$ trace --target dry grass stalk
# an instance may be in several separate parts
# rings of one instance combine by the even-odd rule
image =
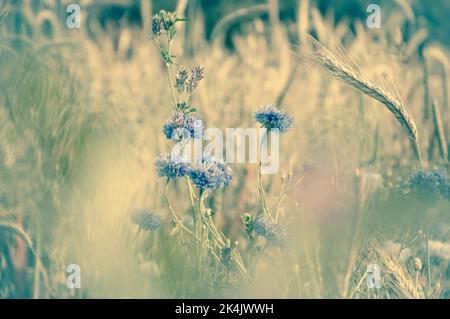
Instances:
[[[419,136],[415,122],[410,111],[397,92],[394,86],[388,85],[379,81],[372,80],[364,76],[364,72],[358,64],[350,60],[349,55],[344,49],[337,46],[337,53],[332,52],[326,48],[319,42],[312,37],[308,37],[308,43],[315,61],[319,62],[324,68],[339,80],[356,89],[366,94],[384,104],[402,126],[411,142],[414,152],[421,163],[421,157],[419,143]]]
[[[385,279],[384,283],[393,295],[393,297],[397,298],[420,299],[424,299],[426,296],[423,287],[409,270],[395,257],[390,254],[380,247],[376,247],[375,252],[381,267],[385,273]]]
[[[242,8],[232,12],[224,17],[216,24],[211,33],[211,37],[215,42],[218,39],[223,40],[223,36],[231,25],[235,23],[241,19],[256,16],[261,14],[266,13],[270,10],[270,6],[266,4],[260,4],[250,7],[246,8]]]
[[[442,120],[441,113],[438,102],[435,98],[432,102],[433,120],[435,128],[435,134],[437,138],[440,152],[443,159],[446,163],[448,160],[448,150],[447,143],[445,135],[444,128]]]

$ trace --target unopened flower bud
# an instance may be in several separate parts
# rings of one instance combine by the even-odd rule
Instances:
[[[414,258],[414,269],[419,272],[422,270],[422,262],[420,258]]]

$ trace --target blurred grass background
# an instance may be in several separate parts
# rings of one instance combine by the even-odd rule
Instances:
[[[367,1],[347,0],[342,2],[318,0],[266,1],[81,1],[82,29],[68,29],[65,25],[65,1],[0,1],[0,298],[164,297],[397,298],[449,297],[449,205],[441,202],[432,212],[433,293],[425,294],[424,267],[418,270],[410,263],[415,257],[425,262],[422,224],[423,208],[412,200],[405,201],[395,189],[418,168],[409,144],[395,120],[379,103],[325,75],[309,62],[303,63],[296,56],[307,31],[326,43],[332,38],[345,46],[369,73],[385,72],[394,78],[412,110],[421,135],[420,141],[426,168],[446,167],[448,161],[447,140],[438,136],[436,109],[446,137],[449,133],[448,84],[448,28],[444,28],[450,9],[448,2],[382,1],[382,29],[372,30],[365,27]],[[164,69],[150,35],[151,15],[161,9],[173,10],[191,20],[179,28],[174,50],[183,64],[205,66],[206,77],[193,101],[209,127],[253,127],[253,112],[263,104],[276,103],[295,117],[295,129],[281,139],[281,172],[265,180],[273,201],[281,188],[282,175],[291,172],[293,177],[282,207],[282,225],[288,229],[288,242],[283,249],[273,248],[257,262],[251,283],[213,269],[199,279],[187,240],[173,228],[163,198],[164,184],[153,168],[153,158],[170,148],[161,133],[162,123],[170,117],[169,96]],[[209,205],[221,212],[215,216],[215,223],[245,251],[247,247],[239,214],[258,210],[257,165],[233,165],[234,180],[230,187],[209,197]],[[164,215],[165,225],[155,233],[138,234],[129,219],[129,211],[146,206]],[[366,266],[374,261],[381,266],[385,280],[382,290],[372,291],[365,286]],[[82,267],[82,290],[70,290],[65,286],[65,266],[74,263]],[[188,211],[188,196],[180,183],[171,192],[177,212]],[[377,61],[373,64],[364,64],[368,56]],[[400,241],[413,244],[400,250]]]

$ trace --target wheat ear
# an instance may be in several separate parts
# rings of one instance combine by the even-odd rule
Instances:
[[[394,116],[404,129],[412,145],[414,152],[422,165],[419,143],[419,137],[416,124],[408,108],[396,94],[366,78],[362,74],[359,67],[354,63],[343,58],[327,49],[319,42],[310,36],[308,39],[308,43],[315,61],[321,65],[335,77],[341,81],[375,99],[385,105]],[[343,52],[342,56],[349,56]]]

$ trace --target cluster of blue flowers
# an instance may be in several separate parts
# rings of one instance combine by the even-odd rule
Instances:
[[[255,118],[258,123],[263,127],[270,131],[277,130],[281,133],[285,133],[291,129],[294,121],[292,117],[286,112],[282,112],[278,110],[274,105],[268,105],[263,107],[255,113]]]
[[[228,165],[221,161],[216,160],[211,157],[204,157],[203,159],[191,165],[188,171],[188,175],[195,186],[200,189],[216,189],[227,186],[231,183],[233,174],[231,169]]]
[[[147,209],[139,209],[137,210],[132,212],[130,217],[132,222],[134,223],[142,229],[145,230],[154,230],[160,227],[162,223],[162,219],[160,215],[151,211]]]
[[[170,154],[164,154],[155,160],[155,165],[160,177],[166,177],[170,179],[176,179],[176,178],[188,176],[196,187],[200,189],[216,189],[227,186],[231,183],[233,174],[231,169],[227,164],[222,161],[216,160],[211,157],[204,157],[200,160],[192,164],[183,160],[181,157],[174,156]]]
[[[257,235],[264,237],[270,242],[276,245],[281,245],[285,241],[286,235],[286,231],[273,222],[270,218],[266,217],[259,217],[253,224],[253,229]]]
[[[419,198],[435,202],[442,198],[450,201],[450,179],[445,172],[437,171],[425,171],[421,170],[416,173],[409,178],[406,184],[406,189],[408,193],[411,193],[419,196]]]
[[[173,116],[171,120],[167,122],[163,125],[163,132],[167,139],[179,142],[182,141],[186,141],[192,139],[200,139],[203,135],[204,126],[203,122],[200,118],[187,114],[180,112],[176,112]]]
[[[166,177],[170,179],[173,179],[186,176],[188,172],[189,168],[189,164],[187,163],[180,157],[175,156],[171,154],[164,154],[155,160],[155,164],[159,177]]]

